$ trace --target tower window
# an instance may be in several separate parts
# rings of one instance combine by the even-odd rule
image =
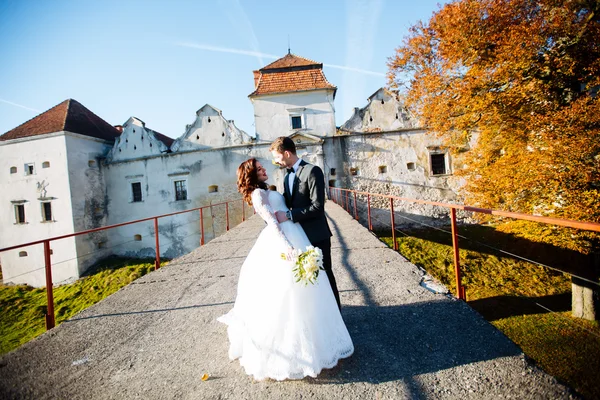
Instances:
[[[49,168],[50,166],[50,162],[48,161],[46,161],[42,163],[42,168]]]
[[[407,169],[411,171],[413,171],[417,168],[416,167],[414,162],[411,162],[407,163]]]
[[[13,174],[17,173],[17,167],[14,166],[10,168],[10,174]]]
[[[218,185],[210,185],[208,188],[208,192],[210,193],[214,193],[218,192]]]
[[[293,116],[292,115],[291,120],[292,129],[301,129],[302,127],[302,121],[301,116]]]
[[[383,165],[381,166],[379,166],[379,173],[382,174],[387,173],[387,166]]]

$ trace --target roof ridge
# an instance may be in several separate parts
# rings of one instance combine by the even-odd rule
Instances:
[[[70,97],[68,100],[67,98],[67,107],[62,124],[62,130],[64,131],[66,130],[66,126],[69,114],[71,108],[71,104],[72,100]]]

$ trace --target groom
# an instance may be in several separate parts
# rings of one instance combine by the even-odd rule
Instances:
[[[288,137],[283,136],[276,139],[272,144],[270,148],[274,161],[279,165],[287,167],[287,173],[284,179],[284,195],[287,207],[291,210],[284,212],[279,210],[275,213],[279,223],[289,220],[299,222],[313,246],[320,248],[323,253],[323,265],[328,278],[339,309],[342,310],[335,278],[332,270],[331,255],[331,232],[328,225],[324,210],[325,200],[325,184],[323,172],[318,166],[310,164],[300,159],[296,154],[296,148],[293,140]]]

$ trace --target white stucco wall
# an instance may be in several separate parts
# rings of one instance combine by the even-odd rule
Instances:
[[[73,224],[67,156],[64,131],[58,133],[0,142],[0,222],[4,228],[0,230],[0,247],[6,247],[74,232]],[[45,286],[43,244],[0,253],[4,282],[27,283],[34,286]],[[61,282],[78,274],[76,261],[66,261],[76,258],[74,239],[65,239],[51,243],[54,282]],[[11,201],[25,200],[25,224],[16,224],[14,206]],[[41,196],[51,200],[52,222],[42,222]],[[23,166],[27,163],[34,163],[34,174],[25,175]],[[19,251],[27,251],[27,257],[19,257]],[[17,167],[17,173],[9,174],[12,166]],[[45,186],[45,192],[38,190],[38,184]],[[49,162],[49,168],[42,168],[43,162]]]
[[[137,159],[161,154],[167,152],[167,146],[155,137],[152,130],[146,129],[144,122],[134,117],[130,117],[127,122],[123,125],[123,131],[120,136],[116,139],[114,145],[107,156],[108,160],[115,161]]]
[[[253,141],[249,135],[235,126],[234,121],[225,119],[220,110],[207,104],[197,111],[195,120],[191,125],[187,125],[185,133],[173,143],[171,148],[174,152],[194,150],[245,144]]]
[[[112,147],[110,143],[83,135],[68,133],[66,137],[67,154],[73,225],[75,232],[97,228],[106,225],[106,206],[107,202],[102,164],[105,156]],[[98,243],[107,241],[106,237],[109,233],[102,231],[78,236],[75,238],[77,254],[78,277],[91,265],[111,253],[105,249],[98,248]]]
[[[272,165],[268,145],[260,145],[237,146],[224,149],[216,149],[166,154],[141,161],[125,161],[108,163],[105,170],[108,204],[108,225],[206,206],[241,197],[236,188],[236,171],[241,162],[256,155],[272,176],[277,167]],[[199,211],[159,219],[160,247],[162,256],[171,258],[189,252],[200,244],[200,230]],[[139,257],[153,257],[155,242],[153,221],[134,224],[111,230],[108,245],[114,254]],[[213,210],[214,220],[209,209],[203,211],[205,235],[205,241],[209,240],[225,231],[225,206],[215,206]],[[176,201],[174,185],[175,180],[186,180],[188,200]],[[229,208],[231,227],[241,220],[241,201]],[[131,189],[131,182],[141,182],[143,202],[132,202]],[[218,191],[210,194],[209,189],[210,185],[218,185]],[[141,235],[142,241],[135,241],[135,235]],[[246,217],[252,210],[246,206]]]
[[[263,95],[250,98],[254,107],[256,133],[260,141],[270,142],[280,136],[288,136],[299,131],[318,136],[334,136],[336,127],[333,90],[316,90],[311,91],[270,95]],[[300,115],[302,119],[302,129],[292,129],[291,120],[291,115]]]

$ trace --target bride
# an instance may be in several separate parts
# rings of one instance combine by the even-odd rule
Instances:
[[[268,176],[262,165],[252,157],[240,165],[237,172],[237,185],[244,198],[267,223],[241,267],[235,304],[232,310],[217,319],[226,325],[230,342],[229,355],[231,360],[239,359],[247,374],[258,380],[269,378],[277,380],[301,379],[307,376],[316,377],[322,369],[335,367],[339,359],[349,357],[354,351],[352,340],[343,321],[326,274],[320,273],[315,284],[306,285],[295,282],[292,262],[281,258],[281,254],[290,254],[293,249],[306,250],[310,243],[301,226],[291,221],[286,221],[279,224],[273,212],[287,210],[283,196],[278,192],[268,190],[266,183]]]

